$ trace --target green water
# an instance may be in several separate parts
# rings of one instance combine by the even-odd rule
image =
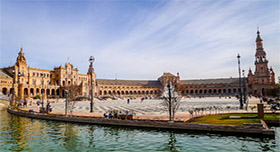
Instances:
[[[0,152],[13,151],[28,151],[37,152],[52,151],[56,152],[71,151],[124,151],[137,151],[141,152],[162,151],[216,151],[234,151],[279,151],[279,128],[277,128],[277,135],[276,139],[227,135],[215,134],[210,133],[180,132],[157,130],[140,129],[128,128],[108,127],[92,125],[65,123],[61,122],[40,120],[24,118],[8,114],[4,109],[0,113]]]

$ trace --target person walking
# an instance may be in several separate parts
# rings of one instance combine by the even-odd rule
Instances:
[[[127,100],[127,104],[129,104],[130,100],[129,97]]]

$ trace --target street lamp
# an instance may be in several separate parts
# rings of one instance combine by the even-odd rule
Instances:
[[[242,93],[241,84],[241,76],[240,63],[240,56],[238,53],[237,57],[238,61],[238,65],[239,77],[239,86],[240,92],[239,90],[240,96],[239,98],[240,102],[240,109],[243,109]]]
[[[92,71],[93,67],[93,63],[95,59],[93,56],[90,56],[89,60],[90,64],[90,72],[91,82],[90,86],[91,84],[90,91],[90,101],[91,99],[90,104],[90,112],[93,112],[93,77],[92,79],[93,69]]]
[[[68,106],[67,108],[68,104],[68,90],[65,90],[66,101],[65,102],[65,116],[67,116],[67,110]]]
[[[243,101],[245,105],[246,103],[246,110],[248,110],[248,106],[247,93],[246,79],[245,75],[245,71],[243,70],[242,69],[243,81]]]
[[[41,89],[42,97],[42,105],[41,109],[44,110],[44,98],[43,85],[44,84],[43,77],[42,78],[41,82],[42,86],[42,91]]]
[[[13,78],[12,91],[12,99],[10,103],[10,106],[13,107],[15,103],[15,88],[14,90],[15,86],[14,88],[15,80],[15,69],[13,66]]]

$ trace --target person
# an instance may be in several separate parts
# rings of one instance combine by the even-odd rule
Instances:
[[[258,98],[260,99],[260,103],[264,102],[263,101],[262,97]]]
[[[141,99],[141,102],[145,101],[144,100],[143,96]]]
[[[130,100],[129,97],[127,100],[127,104],[129,104]]]

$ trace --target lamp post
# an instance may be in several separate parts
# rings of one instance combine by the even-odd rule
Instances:
[[[42,78],[41,82],[42,86],[42,91],[41,89],[42,97],[42,105],[41,109],[44,110],[44,98],[43,85],[44,84],[43,77]]]
[[[92,71],[93,67],[93,63],[95,59],[93,56],[90,56],[89,60],[90,64],[90,72],[91,82],[90,87],[91,85],[90,90],[90,101],[91,99],[90,104],[90,112],[93,112],[93,77],[92,79],[93,69]]]
[[[240,92],[239,90],[240,96],[239,98],[240,102],[240,109],[243,109],[242,93],[241,84],[241,76],[240,63],[240,56],[238,53],[237,57],[238,61],[238,65],[239,77],[239,86]]]
[[[10,103],[10,106],[13,107],[15,103],[15,88],[14,90],[15,86],[14,88],[15,80],[15,69],[13,66],[13,78],[12,91],[12,99]]]
[[[243,101],[245,105],[246,103],[246,108],[245,106],[246,110],[248,110],[248,106],[247,93],[246,81],[245,72],[246,71],[242,70],[243,80]]]
[[[170,84],[167,85],[168,91],[169,99],[168,103],[169,101],[169,121],[172,121],[171,114],[172,114],[171,109],[172,111],[171,99],[172,101],[171,94],[171,88]]]
[[[68,102],[68,90],[65,90],[66,101],[65,102],[65,116],[67,116]]]

